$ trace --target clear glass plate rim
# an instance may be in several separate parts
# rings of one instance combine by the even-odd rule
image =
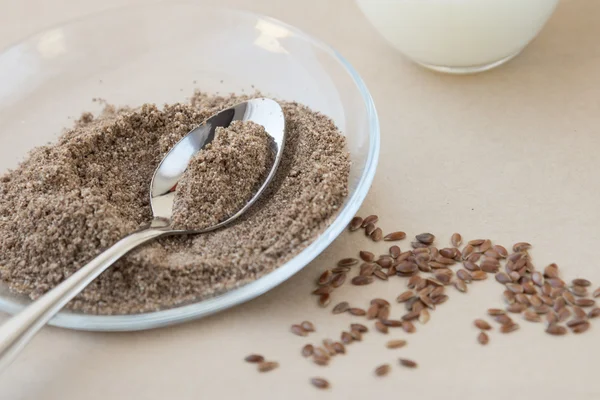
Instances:
[[[169,309],[148,313],[125,315],[90,315],[65,312],[58,313],[48,324],[71,329],[95,331],[130,331],[156,328],[195,319],[212,314],[250,300],[263,294],[291,277],[307,265],[332,243],[335,238],[342,232],[359,209],[367,194],[375,175],[380,149],[380,126],[374,102],[364,82],[358,73],[342,55],[329,45],[293,26],[271,17],[244,10],[221,7],[204,7],[214,12],[237,13],[245,16],[266,20],[285,28],[325,51],[338,61],[351,77],[363,99],[367,112],[369,128],[369,149],[365,168],[354,192],[329,227],[311,244],[291,260],[274,271],[253,282],[213,298]],[[179,1],[174,3],[157,2],[143,5],[138,4],[108,9],[47,27],[22,39],[0,50],[0,54],[34,39],[50,30],[67,27],[90,19],[97,18],[126,9],[146,8],[155,6],[200,5],[184,1]],[[24,306],[8,299],[0,297],[0,310],[13,314],[21,310]]]

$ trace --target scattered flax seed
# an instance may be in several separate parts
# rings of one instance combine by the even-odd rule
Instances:
[[[374,280],[375,279],[371,276],[357,276],[353,278],[352,277],[351,283],[354,285],[359,286],[371,284]]]
[[[376,304],[380,306],[381,307],[389,307],[390,305],[390,304],[387,300],[380,298],[375,298],[370,301],[370,303],[371,305]]]
[[[361,217],[357,216],[351,220],[351,221],[349,225],[349,230],[351,231],[355,231],[361,228],[362,222],[363,224],[363,220]]]
[[[433,243],[435,239],[435,237],[433,234],[429,233],[423,233],[415,236],[416,240],[421,243],[427,245],[429,245]]]
[[[376,330],[377,330],[382,333],[387,334],[388,332],[388,326],[386,325],[381,321],[376,321],[375,326]]]
[[[477,339],[480,344],[483,345],[487,345],[489,342],[489,337],[486,332],[481,331],[478,335]]]
[[[380,270],[375,270],[373,274],[376,277],[381,280],[386,281],[389,279],[388,275],[384,272]]]
[[[362,333],[359,331],[352,329],[350,332],[351,337],[352,335],[353,340],[360,341],[362,341]]]
[[[370,235],[371,239],[376,242],[377,242],[381,241],[383,237],[383,233],[381,229],[382,228],[376,228]]]
[[[513,322],[511,318],[507,315],[497,315],[492,318],[494,318],[496,322],[500,323],[501,325],[505,325],[512,324]]]
[[[313,355],[314,351],[314,346],[311,344],[307,344],[302,348],[301,353],[303,357],[309,357]]]
[[[327,286],[323,286],[319,287],[312,292],[312,294],[316,295],[329,294],[333,291],[333,287],[328,285]]]
[[[560,336],[567,334],[567,330],[568,329],[563,326],[555,324],[551,324],[547,327],[546,331],[548,334]]]
[[[407,333],[412,333],[416,332],[416,328],[412,322],[408,321],[402,321],[401,324],[403,330]]]
[[[404,347],[407,343],[406,340],[402,340],[401,339],[397,340],[391,340],[386,343],[386,347],[390,349],[396,349]]]
[[[258,368],[259,372],[267,372],[271,371],[275,369],[279,366],[279,363],[270,361],[264,361],[258,364]]]
[[[507,313],[503,310],[501,309],[497,309],[491,308],[489,310],[488,308],[487,314],[493,316],[504,315]]]
[[[252,354],[246,357],[245,356],[245,361],[251,363],[260,363],[264,361],[264,357],[261,355],[256,354]]]
[[[572,314],[567,307],[562,307],[558,312],[558,322],[565,322],[570,318]]]
[[[398,232],[393,232],[388,234],[383,238],[385,242],[386,241],[395,241],[402,240],[406,238],[406,233],[401,231],[396,231]]]
[[[519,325],[515,323],[509,323],[501,326],[500,331],[502,333],[510,333],[515,331],[519,329]]]
[[[391,366],[388,364],[384,364],[379,366],[375,369],[375,375],[378,376],[383,376],[387,375],[390,371],[391,370]]]
[[[347,275],[346,273],[339,273],[335,275],[334,274],[333,280],[332,278],[331,285],[335,288],[337,288],[341,286],[345,282]]]
[[[375,257],[375,256],[372,252],[364,251],[360,251],[359,254],[361,259],[366,262],[370,262],[374,261]]]
[[[345,258],[338,261],[337,265],[341,267],[347,267],[358,264],[359,260],[354,258]]]
[[[333,267],[332,272],[337,274],[340,273],[345,273],[351,270],[351,268],[347,266],[341,266],[343,267],[338,266],[334,268]]]
[[[315,328],[313,323],[309,321],[304,321],[301,323],[301,327],[307,332],[315,332]]]
[[[364,219],[361,225],[362,228],[364,228],[371,223],[374,224],[378,222],[378,216],[376,215],[370,215]]]
[[[459,279],[468,283],[472,281],[472,277],[470,272],[465,269],[459,269],[456,274]]]
[[[596,307],[591,310],[590,310],[588,314],[588,318],[591,319],[595,318],[600,317],[600,308],[598,307]]]
[[[351,329],[359,332],[364,333],[368,332],[368,328],[365,325],[357,323],[354,323],[350,325]]]
[[[299,336],[307,336],[308,334],[308,333],[301,325],[295,324],[291,326],[291,332]]]
[[[556,264],[549,264],[544,270],[544,276],[547,278],[557,278],[559,277],[558,270],[558,266],[557,268]]]
[[[405,302],[415,297],[415,295],[413,291],[408,290],[399,295],[396,299],[397,302],[400,303]]]
[[[481,245],[483,244],[485,240],[483,239],[475,239],[468,242],[468,245],[476,247]]]
[[[454,282],[454,285],[457,290],[461,292],[467,292],[467,285],[464,280],[458,280]]]
[[[509,275],[504,272],[500,272],[495,275],[495,277],[496,281],[502,284],[505,284],[513,282]]]
[[[540,272],[536,271],[534,272],[533,272],[531,276],[532,280],[537,286],[542,287],[544,283],[544,278],[542,274]]]
[[[310,381],[312,385],[319,389],[328,389],[330,386],[329,382],[325,379],[316,377],[317,378],[310,378],[312,379]]]
[[[404,321],[398,320],[392,320],[389,319],[385,320],[381,320],[381,321],[385,326],[390,327],[402,327],[402,322]]]
[[[492,329],[491,325],[489,323],[484,320],[480,319],[476,319],[474,322],[474,324],[478,329],[483,330],[488,330]]]
[[[583,298],[579,298],[575,300],[575,305],[579,306],[580,307],[591,307],[595,305],[595,300],[591,299]]]
[[[379,308],[379,311],[377,315],[377,319],[382,320],[386,320],[389,318],[390,312],[390,307],[386,306]]]
[[[550,312],[546,314],[546,320],[548,324],[554,324],[558,322],[560,322],[559,319],[559,317],[554,312]],[[533,322],[537,322],[539,321],[535,321],[533,315],[531,315],[532,320],[530,321]],[[534,314],[539,316],[538,314],[532,311],[528,310],[526,312],[531,312]],[[541,321],[541,317],[539,317],[540,322]]]
[[[344,301],[339,303],[332,309],[332,313],[335,314],[340,314],[346,312],[350,307],[348,302]]]
[[[590,328],[590,323],[586,321],[571,327],[571,329],[573,333],[578,334],[582,333],[586,331]]]
[[[502,258],[507,258],[508,256],[508,252],[506,248],[500,245],[495,245],[491,248]]]
[[[366,318],[370,320],[375,319],[377,316],[379,312],[379,305],[375,304],[372,304],[368,309],[366,313]]]
[[[353,340],[353,338],[351,334],[345,331],[341,333],[341,339],[342,343],[346,344],[350,344]]]
[[[325,307],[330,303],[331,299],[330,295],[328,294],[324,294],[319,297],[318,303],[321,307]]]
[[[333,345],[333,347],[337,354],[345,354],[346,352],[345,347],[342,343],[338,342],[334,342]]]
[[[314,357],[313,355],[313,362],[318,365],[323,366],[327,366],[329,363],[329,358],[327,358],[315,355]]]
[[[487,279],[487,273],[483,271],[474,271],[471,273],[473,281],[474,280],[483,280]]]
[[[364,316],[366,315],[366,311],[363,309],[355,307],[351,307],[353,308],[349,308],[348,311],[349,313],[355,316]]]
[[[417,368],[418,366],[418,364],[416,362],[409,359],[405,359],[401,358],[399,360],[400,365],[401,365],[408,368]]]
[[[454,233],[451,237],[451,242],[452,246],[457,247],[459,247],[462,243],[462,236],[458,233]]]
[[[377,227],[372,222],[365,227],[365,234],[366,236],[370,236],[375,230]]]
[[[331,281],[333,273],[331,270],[325,270],[320,276],[317,282],[317,284],[321,286],[328,285]]]
[[[389,268],[392,266],[393,260],[391,257],[387,256],[383,256],[375,262],[381,267],[385,269],[385,268]]]
[[[581,278],[577,278],[572,280],[572,285],[576,286],[580,286],[585,287],[591,286],[591,282],[589,280]]]
[[[586,313],[581,307],[577,306],[574,306],[572,307],[573,313],[577,318],[585,318],[586,314]]]
[[[390,256],[395,259],[396,259],[400,256],[401,252],[400,246],[394,245],[390,247],[389,252]]]
[[[541,318],[540,315],[535,312],[531,310],[526,310],[523,314],[524,319],[531,322],[541,322]],[[554,313],[550,314],[547,315],[554,315]]]
[[[480,253],[484,253],[491,249],[492,245],[490,240],[488,239],[486,239],[480,246],[479,251]]]
[[[600,297],[600,287],[596,288],[592,294],[593,295],[591,296],[595,298]]]
[[[335,349],[333,340],[329,339],[324,339],[322,342],[324,347],[328,353],[328,354],[330,357],[336,355],[337,353],[336,349]]]
[[[532,247],[531,244],[530,244],[526,242],[518,242],[513,245],[513,252],[521,252],[529,249]]]
[[[430,314],[428,310],[426,309],[424,309],[420,311],[420,314],[418,319],[421,324],[426,324],[430,319]]]

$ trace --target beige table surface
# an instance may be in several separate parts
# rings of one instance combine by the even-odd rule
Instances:
[[[331,43],[356,66],[373,94],[381,120],[382,151],[375,181],[361,213],[379,213],[383,230],[401,229],[413,235],[423,231],[435,232],[444,244],[455,230],[469,238],[488,237],[507,245],[524,239],[536,245],[532,253],[538,267],[554,261],[563,267],[566,279],[581,276],[600,284],[600,267],[596,253],[600,221],[598,208],[600,159],[600,0],[564,0],[540,36],[522,55],[498,70],[466,78],[440,75],[416,67],[387,45],[368,24],[352,1],[346,0],[233,0],[221,1],[283,19]],[[147,332],[108,334],[84,333],[46,327],[0,378],[0,399],[279,399],[329,398],[350,399],[390,398],[459,399],[600,399],[600,325],[597,321],[586,335],[555,338],[542,333],[542,325],[522,323],[521,330],[505,337],[494,331],[487,347],[478,346],[472,321],[490,306],[500,306],[500,286],[490,281],[471,287],[469,296],[451,292],[451,300],[432,315],[431,322],[410,336],[400,331],[387,336],[373,332],[324,369],[299,358],[299,348],[306,342],[335,336],[357,317],[335,316],[315,306],[315,299],[308,295],[316,275],[338,259],[364,247],[384,253],[386,244],[374,246],[362,236],[344,233],[323,255],[292,279],[259,299],[204,320]],[[0,0],[0,43],[2,47],[44,27],[85,14],[125,4],[128,0]],[[400,281],[357,289],[346,284],[336,295],[336,300],[346,299],[363,306],[377,293],[391,300],[404,288]],[[259,352],[281,363],[281,368],[263,376],[241,360],[250,352]],[[306,339],[289,334],[289,325],[308,318],[318,326],[318,333]],[[326,376],[334,387],[321,393],[308,384],[309,376]],[[393,351],[384,348],[385,339],[403,337],[410,342],[406,348]],[[400,355],[419,361],[419,370],[400,369],[395,362]],[[395,365],[387,378],[374,378],[373,367],[385,362]]]

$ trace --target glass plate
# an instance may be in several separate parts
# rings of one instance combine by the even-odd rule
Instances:
[[[83,111],[99,112],[100,104],[92,102],[92,98],[101,98],[118,105],[135,105],[150,101],[160,104],[186,100],[196,87],[208,92],[250,92],[257,88],[266,96],[303,103],[331,117],[346,136],[352,161],[349,197],[333,222],[309,247],[275,271],[247,285],[214,298],[156,312],[128,315],[101,316],[62,311],[49,324],[74,329],[108,331],[140,330],[163,326],[209,315],[257,297],[291,277],[317,256],[342,232],[363,202],[374,176],[379,152],[379,124],[373,101],[364,83],[349,63],[329,46],[293,27],[268,17],[237,10],[215,9],[186,3],[137,6],[108,11],[48,29],[0,52],[0,172],[15,167],[30,149],[53,140]],[[27,298],[12,293],[0,282],[0,310],[14,314],[31,301]]]

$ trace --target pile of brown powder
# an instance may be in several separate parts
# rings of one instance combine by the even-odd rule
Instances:
[[[215,225],[233,215],[248,202],[260,187],[270,170],[274,161],[274,155],[271,150],[271,140],[263,126],[249,121],[235,121],[227,128],[217,128],[213,141],[192,158],[186,171],[178,183],[172,218],[173,226],[178,229],[200,229]]]
[[[53,145],[36,148],[19,167],[0,177],[0,279],[8,283],[12,289],[35,298],[55,286],[106,248],[150,220],[149,184],[156,166],[169,149],[188,132],[212,114],[249,98],[245,96],[222,97],[196,93],[188,104],[167,105],[161,110],[150,104],[134,109],[116,109],[110,106],[97,118],[85,115]],[[348,191],[349,156],[345,148],[345,139],[330,119],[299,104],[282,102],[286,123],[287,138],[283,156],[277,175],[263,196],[246,214],[224,229],[202,235],[169,237],[154,242],[132,252],[104,273],[69,304],[70,308],[88,313],[113,314],[152,311],[212,296],[248,283],[275,269],[300,252],[320,234],[340,207]]]

